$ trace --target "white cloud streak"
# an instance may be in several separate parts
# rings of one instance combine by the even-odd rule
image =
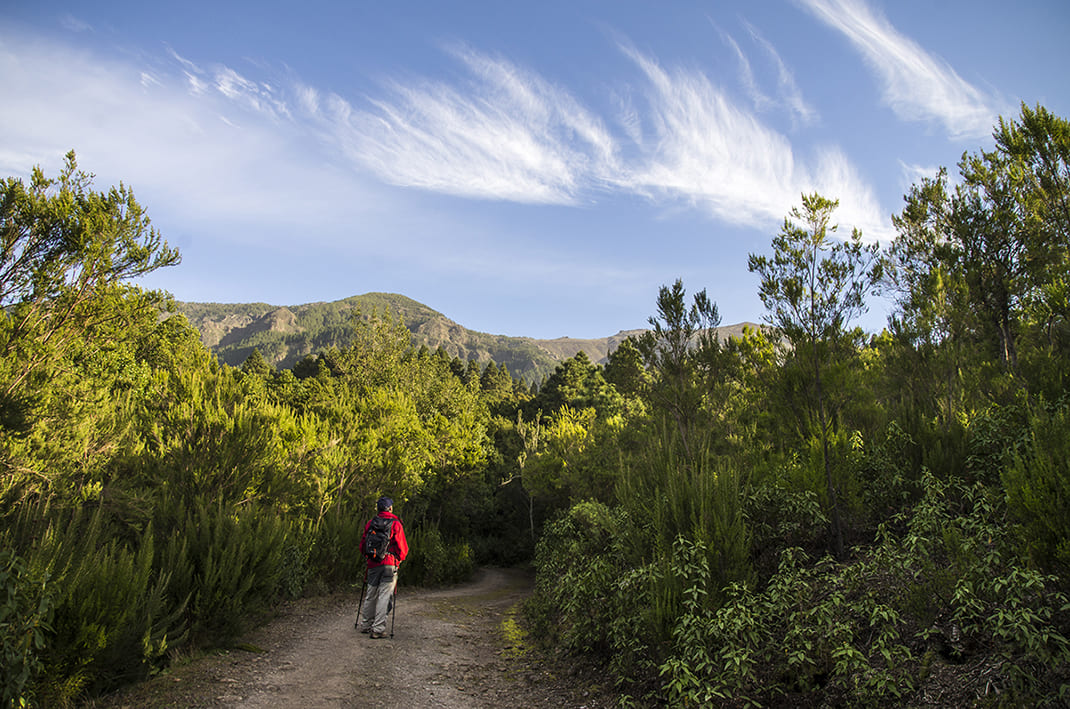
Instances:
[[[758,45],[776,71],[777,96],[771,96],[761,89],[749,58],[736,41],[725,31],[718,28],[722,38],[735,55],[739,69],[739,80],[758,113],[763,113],[780,108],[785,109],[795,123],[810,124],[816,120],[817,112],[803,97],[791,71],[784,62],[773,45],[760,34],[757,29],[748,23],[743,22],[753,42]]]
[[[150,67],[111,62],[54,45],[35,46],[0,37],[0,90],[13,99],[0,106],[0,120],[8,129],[8,146],[24,146],[25,155],[0,151],[0,168],[33,154],[59,155],[74,146],[92,170],[118,175],[135,185],[148,183],[176,204],[191,203],[202,220],[217,215],[293,222],[310,213],[329,220],[320,207],[338,202],[352,215],[369,173],[386,183],[469,198],[558,205],[588,204],[607,191],[692,204],[718,220],[764,229],[775,228],[804,192],[816,190],[841,201],[840,219],[879,239],[889,229],[872,191],[837,147],[819,148],[803,162],[789,140],[736,103],[699,70],[667,69],[631,48],[621,47],[639,69],[639,81],[624,90],[617,119],[624,130],[615,134],[569,92],[501,58],[456,45],[448,51],[468,73],[468,81],[454,84],[428,80],[388,83],[385,92],[359,103],[292,80],[283,86],[221,66],[204,67],[170,50],[170,62]],[[792,96],[794,83],[773,52],[783,96]],[[350,170],[344,181],[326,166]],[[317,150],[307,151],[311,137],[321,142]]]
[[[900,33],[882,16],[875,12],[862,0],[796,0],[823,22],[846,36],[877,74],[883,85],[883,99],[901,119],[915,121],[939,121],[950,136],[956,139],[977,138],[989,135],[997,113],[993,106],[997,102],[963,79],[943,60],[928,53],[916,43]]]
[[[869,239],[890,238],[890,224],[873,193],[842,152],[835,148],[818,149],[811,169],[797,160],[789,140],[734,103],[729,96],[700,72],[678,69],[674,71],[665,70],[653,60],[629,48],[624,48],[648,79],[651,137],[640,149],[643,158],[619,179],[622,187],[652,196],[666,196],[684,199],[709,212],[714,218],[735,224],[767,228],[780,222],[802,194],[817,190],[827,197],[841,200],[837,217],[842,223],[860,228]]]
[[[745,23],[752,38],[764,51],[774,65],[777,71],[778,88],[780,93],[780,100],[798,120],[805,124],[813,122],[817,117],[817,112],[804,98],[801,91],[795,81],[794,76],[772,44],[767,40],[750,23]]]
[[[464,197],[540,204],[576,204],[591,177],[614,163],[615,143],[599,119],[585,109],[566,92],[504,60],[459,47],[451,52],[468,70],[473,79],[464,89],[441,82],[424,81],[411,85],[391,83],[388,97],[372,99],[370,109],[357,108],[337,95],[321,100],[316,92],[303,88],[302,102],[309,115],[322,121],[325,132],[332,134],[350,158],[393,185],[421,188]]]
[[[722,37],[726,44],[731,48],[739,66],[739,78],[747,94],[758,111],[767,111],[777,103],[762,91],[754,75],[749,59],[732,37],[725,32],[721,31]]]

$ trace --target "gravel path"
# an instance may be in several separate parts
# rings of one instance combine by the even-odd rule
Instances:
[[[359,708],[363,707],[461,709],[485,707],[584,707],[591,709],[615,706],[615,697],[599,684],[605,679],[568,664],[552,662],[534,653],[518,640],[513,621],[521,603],[531,592],[531,576],[518,570],[484,569],[468,584],[436,591],[412,590],[400,586],[393,638],[374,640],[354,630],[358,596],[351,594],[301,600],[286,606],[274,620],[241,640],[246,650],[235,649],[179,665],[165,675],[87,705],[110,709],[155,707],[220,708]]]

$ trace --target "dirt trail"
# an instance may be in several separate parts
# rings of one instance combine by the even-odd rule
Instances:
[[[399,588],[394,637],[374,641],[354,628],[358,598],[355,594],[294,602],[271,622],[242,639],[248,650],[234,650],[177,667],[170,673],[91,704],[95,707],[114,709],[129,707],[247,708],[290,707],[359,709],[363,707],[461,709],[484,707],[586,707],[590,709],[614,706],[614,697],[589,676],[538,657],[511,638],[512,618],[531,589],[531,576],[517,570],[485,569],[470,583],[445,590],[427,591]]]

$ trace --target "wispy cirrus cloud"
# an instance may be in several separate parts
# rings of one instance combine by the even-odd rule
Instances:
[[[60,25],[66,30],[77,33],[88,32],[93,32],[93,27],[89,23],[74,15],[69,13],[64,13],[59,19]]]
[[[171,49],[169,54],[181,67],[190,92],[195,95],[217,94],[258,114],[276,120],[290,118],[290,109],[281,89],[272,83],[253,81],[227,65],[220,64],[205,68],[187,59]]]
[[[805,8],[826,24],[845,35],[879,76],[882,83],[884,100],[901,119],[927,121],[934,120],[942,123],[950,136],[957,139],[982,137],[988,135],[999,111],[995,108],[996,100],[976,88],[957,74],[945,61],[929,53],[915,42],[901,34],[888,20],[873,10],[862,0],[796,0]]]
[[[767,110],[775,105],[775,100],[763,91],[755,77],[749,58],[743,51],[733,37],[721,29],[720,33],[724,42],[729,46],[736,58],[739,70],[739,79],[747,94],[757,110],[762,111]]]
[[[752,38],[762,49],[776,68],[779,96],[779,101],[785,105],[796,119],[805,124],[811,122],[817,118],[817,111],[805,100],[792,72],[786,65],[773,45],[761,35],[753,25],[744,23]]]
[[[873,192],[841,151],[834,147],[818,148],[809,164],[798,160],[789,139],[762,123],[754,114],[742,108],[704,74],[695,70],[665,69],[652,59],[628,47],[624,48],[648,80],[648,117],[651,127],[639,149],[640,155],[620,177],[619,186],[651,196],[684,199],[709,212],[714,218],[735,224],[765,228],[779,223],[804,192],[819,191],[826,196],[840,200],[839,221],[861,228],[870,239],[882,239],[890,237],[890,225]]]
[[[468,69],[471,79],[464,87],[427,80],[406,84],[396,80],[388,85],[387,95],[370,99],[367,109],[332,94],[322,97],[314,89],[301,87],[301,102],[351,158],[389,183],[473,198],[549,204],[574,204],[591,185],[593,176],[605,171],[615,160],[616,143],[598,118],[565,91],[505,60],[458,46],[448,51]]]
[[[777,88],[776,95],[770,95],[761,87],[749,58],[735,39],[722,29],[718,28],[722,38],[735,55],[739,70],[739,79],[756,110],[761,114],[782,107],[791,117],[793,122],[808,124],[817,119],[817,111],[804,99],[791,71],[784,62],[772,44],[768,41],[749,23],[743,22],[753,42],[759,46],[775,69]]]
[[[594,202],[601,193],[640,194],[655,203],[685,202],[731,224],[773,229],[804,192],[816,190],[841,200],[840,218],[876,237],[883,236],[883,213],[865,181],[837,147],[818,148],[801,157],[788,138],[769,127],[753,111],[737,103],[698,69],[663,68],[653,59],[625,46],[620,47],[639,70],[627,89],[611,132],[604,120],[565,89],[505,59],[456,45],[446,50],[467,72],[465,80],[451,83],[426,79],[388,81],[379,93],[354,101],[290,77],[278,82],[222,65],[200,65],[171,50],[167,60],[133,64],[101,60],[56,46],[33,48],[11,39],[12,52],[0,54],[0,72],[7,76],[8,95],[35,103],[0,107],[16,143],[35,146],[34,137],[64,136],[71,144],[47,148],[59,155],[72,145],[101,159],[143,156],[140,163],[113,172],[193,199],[200,213],[278,215],[286,219],[300,218],[292,207],[297,192],[280,198],[290,184],[308,185],[309,213],[317,213],[314,195],[337,194],[341,183],[367,192],[369,174],[385,183],[470,198],[537,204],[573,205]],[[778,100],[792,94],[791,73],[778,64]],[[326,164],[349,172],[344,184],[323,172]],[[32,116],[45,116],[56,125],[46,126]],[[319,141],[320,149],[308,152],[311,137]],[[312,187],[333,181],[330,189]]]

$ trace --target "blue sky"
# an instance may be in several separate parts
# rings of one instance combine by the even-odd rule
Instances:
[[[834,221],[885,243],[894,236],[890,219],[913,181],[943,165],[953,168],[962,153],[989,147],[996,118],[1018,116],[1021,101],[1070,117],[1070,5],[1064,1],[900,0],[505,2],[80,2],[0,0],[0,175],[25,177],[36,164],[53,176],[70,148],[101,189],[121,181],[131,186],[164,238],[183,253],[183,264],[149,276],[144,285],[168,290],[179,300],[294,305],[377,291],[401,293],[428,305],[471,330],[534,337],[600,337],[647,324],[659,287],[681,278],[690,293],[705,287],[727,324],[763,318],[756,277],[746,270],[748,253],[764,253],[800,194],[816,190],[841,202]],[[860,325],[879,330],[887,307],[877,300]]]

